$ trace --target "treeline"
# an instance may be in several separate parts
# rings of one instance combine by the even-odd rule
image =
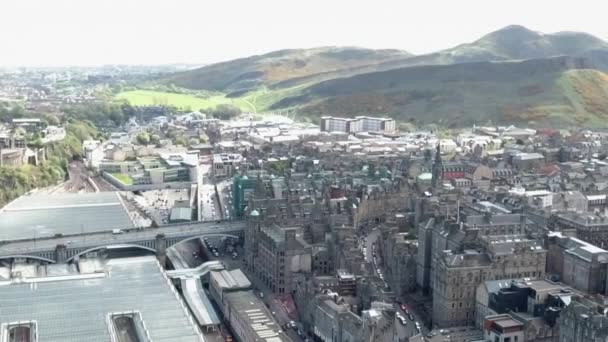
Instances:
[[[52,143],[46,146],[48,159],[35,166],[27,164],[19,167],[10,167],[6,166],[0,167],[0,207],[5,205],[11,201],[33,189],[46,187],[54,185],[65,179],[67,172],[69,161],[81,158],[83,153],[82,148],[82,142],[87,139],[98,137],[98,130],[89,122],[79,121],[75,121],[66,124],[66,137],[64,140]]]
[[[103,126],[112,125],[119,126],[123,124],[131,117],[136,115],[138,109],[125,102],[118,102],[102,101],[83,104],[76,104],[68,106],[63,106],[62,111],[68,120],[89,121],[97,125]]]

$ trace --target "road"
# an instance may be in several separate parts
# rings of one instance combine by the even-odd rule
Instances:
[[[232,180],[227,180],[217,183],[217,185],[221,207],[223,211],[221,216],[226,220],[230,220],[233,216],[233,205],[232,201],[233,197],[232,192]]]
[[[214,185],[210,184],[203,184],[200,191],[200,195],[202,211],[202,221],[211,221],[216,220],[221,218],[221,214],[219,210],[219,206],[217,202],[217,197],[215,194],[215,190]]]
[[[200,164],[200,170],[199,193],[199,201],[201,210],[200,221],[212,221],[224,218],[223,217],[219,209],[217,198],[215,191],[215,186],[212,181],[211,168],[211,164]]]
[[[427,334],[428,329],[422,325],[423,320],[421,316],[413,309],[414,305],[410,305],[406,303],[406,307],[413,316],[414,320],[409,319],[405,312],[400,308],[398,308],[398,312],[404,317],[406,318],[407,323],[404,327],[396,318],[395,323],[395,333],[398,337],[400,341],[405,340],[406,337],[410,337],[416,335],[418,333],[415,327],[415,322],[420,322],[423,334]],[[373,229],[366,237],[365,245],[367,254],[367,258],[369,262],[374,262],[373,251],[373,245],[378,243],[378,239],[380,236],[380,229]],[[388,276],[384,270],[381,248],[376,248],[376,263],[374,263],[374,267],[376,274],[379,268],[384,277]],[[404,303],[409,301],[402,299]]]

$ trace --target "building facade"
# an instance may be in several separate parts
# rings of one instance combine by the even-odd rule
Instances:
[[[363,116],[359,116],[355,118],[345,118],[325,116],[321,118],[321,131],[354,133],[361,132],[394,132],[396,129],[396,123],[394,119]]]

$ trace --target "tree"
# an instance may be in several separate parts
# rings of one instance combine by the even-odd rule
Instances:
[[[412,132],[416,130],[416,128],[414,124],[409,122],[402,122],[400,123],[399,124],[399,130],[405,132]]]
[[[150,142],[150,135],[146,132],[139,132],[136,137],[137,142],[141,145],[148,145]]]
[[[151,144],[158,145],[160,144],[160,139],[159,135],[155,134],[152,134],[148,136],[150,137],[149,139]]]
[[[52,125],[56,126],[60,124],[60,121],[58,117],[52,114],[46,114],[44,118],[48,124],[48,125]]]
[[[216,108],[210,111],[213,115],[215,117],[222,120],[229,120],[241,114],[241,109],[231,104],[221,104],[216,106]]]
[[[187,146],[188,142],[185,137],[181,136],[177,136],[173,141],[175,145],[178,145]]]

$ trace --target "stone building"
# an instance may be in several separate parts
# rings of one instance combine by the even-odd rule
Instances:
[[[441,327],[468,325],[474,322],[475,290],[479,284],[487,280],[510,279],[528,277],[543,277],[545,272],[546,252],[540,240],[532,237],[529,233],[535,230],[533,223],[521,214],[465,214],[465,209],[458,222],[453,218],[446,220],[442,218],[433,224],[421,225],[419,231],[418,267],[423,267],[416,278],[423,283],[418,286],[428,286],[433,298],[433,323]]]
[[[346,302],[341,297],[331,294],[324,296],[320,296],[314,312],[314,335],[317,340],[325,342],[348,342],[371,341],[383,341],[388,342],[393,341],[394,336],[391,327],[395,322],[395,312],[392,306],[380,303],[368,310],[362,311],[360,316],[350,309],[350,305]],[[326,297],[331,297],[328,299],[323,299]]]
[[[574,232],[577,238],[584,241],[601,248],[608,248],[608,219],[603,215],[597,215],[589,213],[581,214],[573,212],[563,212],[556,215],[554,223],[556,230],[562,231],[565,233],[569,233]]]
[[[412,234],[403,232],[401,233],[392,230],[383,235],[382,244],[382,248],[384,267],[388,283],[393,290],[396,296],[401,297],[416,290],[416,259],[418,251],[418,243]]]
[[[500,315],[490,316],[486,318],[484,326],[484,337],[486,341],[515,342],[524,342],[524,324],[518,320],[514,319],[511,315],[505,314]]]
[[[245,257],[248,268],[275,293],[284,294],[290,294],[295,288],[295,280],[299,274],[305,275],[312,273],[312,248],[307,242],[303,240],[299,232],[302,228],[294,227],[282,227],[275,224],[265,224],[260,221],[258,211],[254,210],[250,213],[250,224],[245,235]]]
[[[608,275],[608,251],[602,249],[580,240],[576,238],[564,236],[560,233],[550,233],[546,240],[547,249],[548,251],[547,272],[558,279],[578,290],[591,294],[607,294],[606,279]]]
[[[437,266],[432,273],[433,299],[433,322],[441,327],[467,325],[474,323],[475,299],[475,291],[479,284],[486,280],[512,279],[528,277],[543,277],[545,272],[546,253],[540,241],[535,239],[528,239],[524,236],[517,235],[515,236],[494,236],[484,237],[479,240],[481,248],[477,250],[471,249],[466,249],[461,252],[444,251],[442,256],[437,261]]]
[[[559,319],[560,331],[560,342],[603,342],[608,340],[608,318],[606,315],[606,307],[583,298],[574,298],[572,302],[562,312]]]
[[[474,319],[475,290],[479,282],[491,277],[493,267],[492,262],[487,254],[470,250],[460,254],[454,254],[450,251],[446,251],[443,257],[438,262],[438,264],[432,275],[433,291],[433,324],[442,327],[447,327],[472,324]]]
[[[525,235],[536,232],[536,225],[523,214],[486,213],[482,215],[476,214],[476,210],[469,210],[471,214],[465,214],[465,209],[460,209],[464,213],[460,216],[461,222],[456,222],[456,217],[451,216],[448,220],[437,215],[437,219],[432,217],[422,224],[418,225],[418,244],[419,242],[417,261],[417,286],[425,292],[429,292],[432,288],[432,280],[431,275],[434,264],[433,260],[438,258],[446,250],[458,250],[467,245],[474,247],[468,249],[478,249],[480,245],[479,237],[484,236],[515,235]]]

